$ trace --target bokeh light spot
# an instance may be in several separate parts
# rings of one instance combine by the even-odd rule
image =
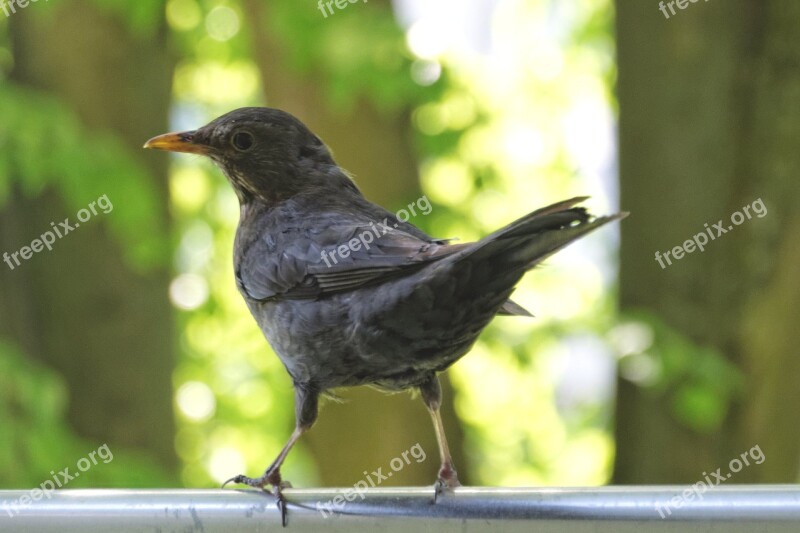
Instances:
[[[230,8],[223,6],[218,6],[211,10],[206,17],[206,29],[208,34],[212,39],[223,42],[229,40],[237,34],[240,28],[239,16]]]
[[[170,285],[169,292],[171,302],[178,308],[184,310],[192,310],[197,308],[204,304],[208,298],[209,294],[209,289],[206,281],[202,276],[188,273],[177,276]]]
[[[202,14],[200,8],[194,0],[170,0],[167,5],[166,10],[166,17],[168,22],[171,27],[179,31],[187,31],[195,28],[202,21]]]
[[[191,420],[198,422],[206,421],[214,414],[216,407],[216,401],[213,393],[207,385],[201,382],[195,381],[183,383],[176,393],[176,402],[181,413]]]

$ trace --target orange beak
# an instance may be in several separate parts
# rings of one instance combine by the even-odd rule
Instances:
[[[147,141],[143,147],[146,149],[156,149],[175,152],[190,153],[203,155],[207,155],[211,149],[206,145],[193,142],[195,131],[186,131],[188,132],[170,133],[157,136]]]

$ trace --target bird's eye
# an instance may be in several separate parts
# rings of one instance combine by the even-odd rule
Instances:
[[[252,147],[254,143],[254,139],[251,133],[245,132],[237,132],[232,138],[232,143],[235,148],[240,151],[247,151]]]

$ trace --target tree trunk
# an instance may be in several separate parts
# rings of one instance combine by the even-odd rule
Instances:
[[[732,475],[731,482],[796,482],[800,452],[800,428],[793,419],[800,406],[800,361],[794,348],[800,343],[800,282],[795,272],[800,258],[800,189],[797,185],[800,157],[796,144],[800,134],[800,41],[796,36],[800,15],[800,4],[794,0],[737,0],[691,4],[666,18],[655,2],[616,0],[619,67],[621,204],[631,215],[622,225],[621,296],[623,310],[648,309],[699,345],[713,347],[744,372],[746,387],[735,399],[719,431],[704,433],[691,430],[673,417],[670,392],[655,395],[623,379],[618,382],[616,483],[692,483],[719,467],[726,472],[732,459],[758,445],[767,460]],[[703,252],[697,250],[661,267],[653,256],[678,246],[722,219],[724,228],[730,226],[731,215],[760,198],[769,212],[762,218],[752,218],[710,241]]]
[[[0,330],[16,341],[26,353],[52,366],[66,379],[69,389],[68,419],[78,434],[97,443],[139,450],[163,464],[165,477],[175,474],[174,430],[171,377],[175,362],[173,315],[167,296],[169,273],[165,266],[147,273],[135,272],[122,258],[125,245],[111,236],[100,218],[77,229],[55,247],[0,277]],[[134,35],[121,21],[87,2],[71,2],[44,13],[32,4],[9,19],[15,58],[13,81],[21,86],[47,91],[75,111],[88,131],[116,133],[156,180],[161,212],[152,215],[163,223],[159,230],[168,234],[166,158],[146,158],[139,148],[151,134],[166,130],[171,88],[172,66],[165,60],[166,28],[162,26],[155,36]],[[37,198],[23,197],[17,189],[0,215],[4,250],[16,250],[40,234],[50,223],[75,214],[52,188]],[[125,209],[125,197],[109,198],[116,209],[107,216],[119,216]]]

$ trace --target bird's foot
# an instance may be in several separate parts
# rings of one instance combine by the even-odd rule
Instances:
[[[287,503],[282,493],[282,489],[292,487],[290,482],[282,480],[279,469],[270,467],[265,472],[260,478],[251,478],[244,475],[238,475],[225,481],[222,486],[223,489],[228,483],[242,484],[261,489],[268,493],[273,494],[276,499],[276,504],[281,514],[282,527],[286,527],[287,523],[287,512],[286,507]],[[273,492],[264,487],[268,485],[272,486]]]
[[[433,501],[434,504],[437,503],[438,498],[445,493],[452,493],[453,489],[462,486],[458,479],[456,470],[450,464],[446,464],[441,467],[438,476],[438,478],[434,486],[435,490]]]
[[[225,481],[222,486],[224,488],[228,483],[243,484],[256,488],[260,488],[269,492],[268,489],[263,488],[267,485],[270,485],[275,488],[288,488],[292,485],[287,481],[283,481],[279,469],[269,467],[260,478],[251,478],[244,475],[238,475]]]

